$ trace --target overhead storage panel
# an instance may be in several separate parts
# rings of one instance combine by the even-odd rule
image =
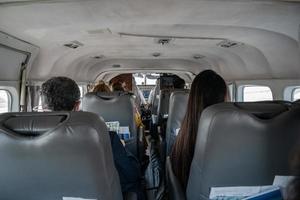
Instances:
[[[0,76],[0,80],[2,81],[6,81],[19,80],[20,78],[21,69],[23,62],[25,65],[26,61],[26,60],[29,55],[10,48],[2,45],[0,43],[0,72],[1,70]]]
[[[27,67],[27,72],[30,70],[32,63],[38,52],[39,48],[29,43],[10,35],[0,31],[0,81],[19,81],[21,75],[22,67]]]

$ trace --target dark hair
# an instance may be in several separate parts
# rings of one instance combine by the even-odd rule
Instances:
[[[300,176],[296,176],[290,183],[288,186],[287,191],[287,200],[299,200],[300,198]]]
[[[174,75],[174,78],[173,85],[175,89],[184,89],[185,85],[185,81],[181,78],[176,75]]]
[[[99,81],[93,88],[92,92],[111,92],[110,88],[108,88],[110,87],[106,85],[103,81]]]
[[[198,123],[201,114],[204,109],[209,106],[217,103],[224,102],[226,96],[227,90],[226,84],[222,77],[218,75],[218,74],[211,70],[205,70],[197,75],[192,83],[188,101],[187,110],[184,118],[178,135],[175,143],[172,150],[171,154],[171,158],[172,166],[174,173],[178,179],[182,186],[185,191],[186,188],[191,164],[194,153],[194,149],[196,137],[198,129]]]
[[[125,91],[124,87],[122,86],[122,82],[116,82],[112,84],[112,87],[113,91],[121,91],[121,92]]]
[[[41,94],[42,94],[43,99],[43,103],[47,105],[48,108],[54,111],[69,111],[73,110],[74,107],[76,102],[80,99],[80,91],[78,86],[75,81],[69,78],[65,77],[53,77],[42,84]]]

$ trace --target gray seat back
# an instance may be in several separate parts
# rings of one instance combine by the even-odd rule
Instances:
[[[164,90],[160,90],[159,94],[158,109],[157,113],[158,113],[159,118],[164,118],[164,116],[168,116],[169,112],[170,95],[174,92],[181,91],[185,92],[189,90],[181,89],[162,89]]]
[[[134,118],[134,100],[131,94],[125,93],[87,93],[83,98],[82,103],[82,107],[83,111],[86,111],[95,113],[99,116],[103,118],[105,122],[114,121],[119,121],[121,126],[128,126],[131,134],[131,139],[125,142],[128,148],[133,154],[137,156],[137,144],[138,140],[137,133],[137,129]]]
[[[157,115],[158,113],[157,114],[158,108],[159,98],[159,94],[160,88],[157,84],[154,89],[154,93],[153,96],[154,94],[151,104],[151,111],[153,115]]]
[[[109,136],[105,124],[95,114],[83,112],[51,112],[47,113],[8,113],[0,116],[0,158],[1,162],[0,169],[0,189],[1,199],[13,200],[18,199],[44,200],[63,199],[63,197],[78,197],[90,199],[122,199],[122,197],[118,175],[114,165],[111,147]]]
[[[163,117],[166,115],[168,115],[169,107],[169,102],[171,93],[175,90],[164,89],[162,90],[160,90],[159,93],[158,108],[157,112],[159,119],[165,118]]]
[[[166,132],[166,155],[170,155],[172,147],[176,139],[176,130],[181,127],[181,124],[186,112],[188,101],[189,95],[189,91],[187,90],[184,90],[180,91],[175,91],[170,95],[169,106],[169,111]]]
[[[289,170],[289,157],[293,152],[294,148],[298,142],[300,131],[300,109],[291,109],[283,103],[263,102],[258,103],[224,103],[211,106],[203,111],[199,124],[194,156],[191,167],[187,191],[187,199],[208,199],[211,186],[212,187],[244,186],[272,185],[275,175],[290,175]]]

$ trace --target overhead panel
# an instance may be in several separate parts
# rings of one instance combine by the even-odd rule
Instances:
[[[23,63],[25,63],[28,55],[27,54],[13,49],[0,44],[0,72],[1,70],[0,76],[0,80],[4,81],[8,81],[19,80],[20,78],[21,68]]]

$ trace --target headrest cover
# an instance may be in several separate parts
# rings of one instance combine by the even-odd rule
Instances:
[[[289,106],[291,105],[284,103],[286,102],[269,102],[265,101],[267,102],[248,102],[238,103],[234,103],[234,107],[235,106],[241,110],[248,112],[258,118],[263,119],[271,119],[284,112],[289,110]]]
[[[112,99],[116,97],[128,95],[131,96],[135,95],[133,93],[120,91],[115,91],[117,92],[91,92],[86,94],[85,96],[96,96],[104,100],[108,100]]]
[[[20,136],[28,136],[30,137],[39,136],[55,128],[56,127],[65,120],[67,116],[63,115],[58,115],[54,116],[48,115],[50,116],[14,116],[10,118],[3,122],[3,126],[16,134]]]

